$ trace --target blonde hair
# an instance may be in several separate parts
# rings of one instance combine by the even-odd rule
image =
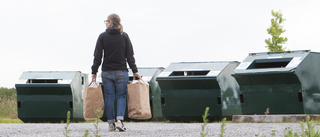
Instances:
[[[121,19],[120,19],[119,15],[112,13],[114,14],[110,14],[108,17],[108,21],[109,19],[111,21],[113,25],[117,25],[120,30],[120,33],[123,34],[123,27],[121,23]]]

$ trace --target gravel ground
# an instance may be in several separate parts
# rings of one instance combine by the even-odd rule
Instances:
[[[195,137],[200,136],[201,128],[202,123],[140,123],[132,122],[130,123],[125,123],[127,128],[127,132],[109,132],[107,129],[109,124],[105,123],[99,123],[99,129],[102,130],[98,133],[103,137],[107,136],[118,137],[126,136],[137,137],[178,137],[176,136],[185,137]],[[246,136],[253,137],[257,135],[260,136],[265,136],[267,137],[272,136],[272,130],[274,130],[275,136],[284,136],[286,129],[289,128],[296,132],[301,133],[301,129],[300,124],[296,123],[226,123],[225,131],[224,136],[229,137],[241,137]],[[35,124],[26,123],[22,124],[0,124],[0,137],[51,137],[64,136],[63,132],[64,134],[66,124]],[[93,132],[95,131],[94,123],[72,123],[68,126],[70,130],[69,135],[73,137],[79,137],[84,136],[85,130],[89,129],[89,136],[94,136]],[[212,136],[217,137],[220,135],[221,127],[221,123],[209,123],[207,126],[208,136]],[[314,129],[319,130],[320,126],[316,125]]]

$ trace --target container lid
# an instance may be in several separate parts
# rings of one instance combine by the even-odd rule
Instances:
[[[25,71],[27,72],[23,72],[18,81],[17,84],[24,84],[31,83],[29,84],[36,83],[51,83],[66,84],[70,84],[77,73],[82,73],[79,71]]]
[[[220,73],[222,71],[227,67],[227,65],[233,62],[234,63],[239,63],[235,61],[221,61],[219,62],[176,62],[172,63],[160,74],[159,74],[158,78],[165,77],[217,77]]]
[[[310,50],[298,50],[300,51],[295,51],[275,52],[271,52],[255,53],[251,53],[246,57],[244,61],[240,63],[240,64],[234,71],[235,74],[257,73],[286,73],[293,72],[295,68],[297,68],[302,61],[310,52]]]

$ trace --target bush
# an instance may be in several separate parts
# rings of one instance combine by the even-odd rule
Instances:
[[[11,96],[16,97],[16,89],[12,88],[10,89],[2,87],[0,87],[0,97],[7,96]]]

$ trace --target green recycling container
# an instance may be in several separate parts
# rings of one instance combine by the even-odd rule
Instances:
[[[152,115],[152,119],[156,119],[161,117],[162,116],[161,105],[161,90],[157,81],[155,80],[156,78],[164,69],[163,67],[139,67],[138,70],[139,75],[141,76],[143,80],[148,82],[149,83],[150,99],[150,103]],[[128,84],[130,84],[132,82],[133,78],[133,74],[131,69],[127,69],[129,70],[129,80]],[[124,115],[125,120],[133,120],[128,118],[128,106],[126,106],[125,117]],[[104,121],[107,121],[107,119],[106,108],[104,113],[102,118],[100,118]],[[102,87],[104,90],[103,83],[100,75],[99,77],[97,80],[98,80]],[[115,98],[115,109],[117,100]],[[104,91],[103,94],[104,96]]]
[[[273,52],[257,53],[250,53],[248,57],[235,69],[233,74],[240,86],[240,97],[242,112],[244,114],[312,114],[320,114],[320,53],[312,52],[309,50],[301,50],[299,51]]]
[[[23,72],[18,81],[15,85],[17,92],[17,100],[18,118],[25,122],[57,122],[66,121],[67,116],[67,112],[70,111],[70,118],[76,121],[83,120],[83,105],[82,94],[86,85],[88,84],[88,79],[87,74],[83,73],[79,71],[27,71]]]
[[[239,62],[233,61],[224,61],[222,62],[181,62],[171,63],[156,79],[161,87],[161,96],[162,114],[165,119],[183,121],[202,120],[202,116],[204,113],[206,107],[210,108],[209,112],[210,116],[209,119],[213,119],[220,120],[221,117],[230,117],[236,114],[241,114],[240,102],[238,94],[239,90],[239,86],[236,80],[231,75],[234,69],[238,66]]]

